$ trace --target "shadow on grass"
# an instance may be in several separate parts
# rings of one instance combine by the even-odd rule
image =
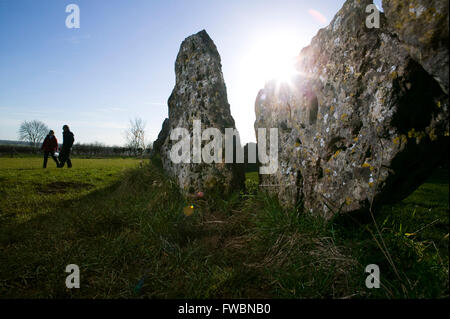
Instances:
[[[24,224],[4,226],[0,231],[0,296],[7,298],[267,298],[330,298],[443,297],[447,292],[442,271],[443,267],[438,255],[423,243],[426,239],[405,236],[406,221],[412,222],[408,226],[425,226],[431,215],[420,209],[416,211],[416,218],[411,218],[410,206],[414,198],[380,212],[377,222],[381,225],[383,235],[403,277],[398,280],[367,229],[371,224],[325,223],[298,210],[283,210],[276,199],[264,194],[235,194],[229,198],[219,198],[188,200],[182,197],[175,183],[166,177],[160,168],[151,165],[128,171],[117,183],[60,206],[49,214],[36,217]],[[364,268],[368,263],[380,264],[385,288],[378,291],[366,291]],[[81,273],[81,289],[68,290],[65,286],[65,267],[69,264],[79,264]],[[407,296],[399,287],[409,280],[416,285]],[[184,216],[183,209],[187,204],[196,207],[192,216]],[[436,223],[415,234],[420,237]],[[442,210],[438,210],[435,215],[442,219]],[[448,254],[440,256],[444,261],[448,259]],[[392,218],[385,222],[385,216]]]
[[[70,296],[72,293],[65,289],[65,266],[71,263],[75,263],[72,258],[78,259],[79,265],[85,269],[97,264],[96,272],[99,268],[108,267],[107,262],[102,266],[102,258],[106,248],[123,233],[129,232],[136,214],[126,216],[129,211],[136,211],[138,203],[133,202],[133,197],[137,197],[137,189],[129,185],[130,180],[135,173],[128,171],[124,176],[122,180],[108,187],[97,190],[75,201],[61,201],[56,209],[45,215],[37,216],[26,222],[18,224],[1,225],[0,234],[0,244],[2,251],[2,260],[0,264],[0,296],[5,297],[23,297],[27,296],[38,297]],[[144,184],[139,184],[143,192],[149,188]]]
[[[388,295],[383,297],[400,298],[442,298],[448,295],[449,284],[448,277],[448,267],[449,263],[448,244],[449,217],[448,213],[449,201],[448,178],[448,168],[442,167],[435,170],[428,180],[404,200],[395,204],[381,206],[374,213],[375,219],[380,231],[378,232],[368,212],[363,216],[345,215],[335,219],[331,225],[334,231],[342,244],[348,247],[353,247],[354,255],[362,265],[376,264],[380,267]],[[383,290],[373,292],[372,297],[382,297]],[[386,252],[391,256],[392,262],[387,261]]]

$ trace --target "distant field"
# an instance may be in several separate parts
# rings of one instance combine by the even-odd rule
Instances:
[[[357,217],[327,222],[303,212],[301,208],[284,210],[275,198],[257,191],[258,176],[256,172],[246,174],[246,192],[237,192],[228,198],[208,196],[201,199],[190,199],[182,197],[175,183],[168,178],[158,165],[147,163],[141,168],[137,159],[75,159],[73,169],[56,169],[51,161],[47,170],[41,168],[42,158],[0,159],[0,298],[449,298],[449,272],[449,193],[447,168],[437,169],[428,181],[402,202],[381,207],[375,214],[378,230],[371,219]],[[374,263],[380,266],[382,289],[366,289],[365,284],[365,266]],[[80,289],[67,289],[65,284],[67,264],[77,264],[81,268]],[[184,214],[187,207],[194,207],[191,215]]]
[[[25,221],[34,216],[47,213],[58,207],[69,206],[71,201],[78,199],[98,189],[107,187],[119,179],[120,174],[124,169],[133,168],[139,164],[139,160],[133,159],[73,159],[73,166],[70,170],[66,167],[58,170],[53,160],[49,158],[46,170],[42,168],[42,157],[29,157],[27,158],[0,158],[0,222],[12,219],[19,221]]]

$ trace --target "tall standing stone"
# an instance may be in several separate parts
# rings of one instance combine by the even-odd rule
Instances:
[[[235,129],[235,123],[230,111],[230,106],[227,100],[226,88],[221,68],[221,61],[220,56],[215,45],[205,30],[186,38],[182,43],[175,64],[176,84],[168,101],[169,111],[169,118],[164,121],[163,127],[155,143],[156,147],[155,152],[160,154],[163,166],[167,173],[175,179],[182,190],[186,194],[200,191],[207,192],[217,192],[225,194],[242,188],[244,183],[244,173],[242,169],[243,165],[226,164],[224,158],[225,154],[224,143],[225,128]],[[201,132],[207,128],[218,128],[223,135],[222,144],[222,163],[195,163],[193,156],[194,143],[193,134],[193,120],[201,120]],[[190,135],[190,163],[175,163],[171,160],[170,153],[172,147],[179,141],[170,139],[171,131],[176,128],[186,128]],[[210,142],[206,140],[201,143],[203,147]]]

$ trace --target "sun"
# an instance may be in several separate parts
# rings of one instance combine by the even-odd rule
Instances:
[[[267,81],[275,80],[279,83],[290,83],[293,77],[298,74],[295,65],[295,61],[300,51],[299,46],[295,38],[287,36],[283,34],[273,34],[253,43],[251,47],[248,51],[244,59],[243,67],[247,76],[247,80],[259,85],[261,89]]]
[[[273,80],[277,81],[277,87],[285,83],[293,86],[296,84],[292,80],[298,73],[295,67],[295,62],[302,48],[307,45],[309,41],[300,30],[284,29],[285,28],[266,32],[268,30],[259,30],[252,35],[254,36],[249,36],[245,46],[239,48],[239,60],[236,64],[237,69],[235,74],[237,75],[229,89],[229,99],[233,114],[235,116],[236,122],[242,132],[243,140],[256,140],[252,127],[255,120],[255,101],[260,90],[264,88],[267,82]]]
[[[295,56],[292,51],[288,47],[288,43],[280,42],[270,47],[263,49],[264,54],[260,57],[261,61],[257,61],[257,65],[264,65],[263,69],[256,72],[257,73],[261,72],[261,79],[265,79],[265,81],[271,80],[275,80],[279,83],[290,83],[292,79],[297,73],[295,66]]]

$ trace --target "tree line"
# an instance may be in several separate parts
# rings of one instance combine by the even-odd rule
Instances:
[[[78,156],[96,157],[111,156],[144,156],[149,155],[152,143],[147,143],[145,135],[145,123],[141,118],[136,118],[129,121],[129,125],[124,134],[126,142],[124,146],[106,146],[105,144],[97,142],[91,143],[77,143],[72,146],[72,154]],[[0,145],[0,154],[4,156],[9,155],[13,157],[20,154],[33,154],[38,153],[43,141],[50,130],[46,124],[38,120],[23,121],[20,126],[18,132],[18,137],[20,141],[27,142],[29,145],[13,145],[15,144]]]

